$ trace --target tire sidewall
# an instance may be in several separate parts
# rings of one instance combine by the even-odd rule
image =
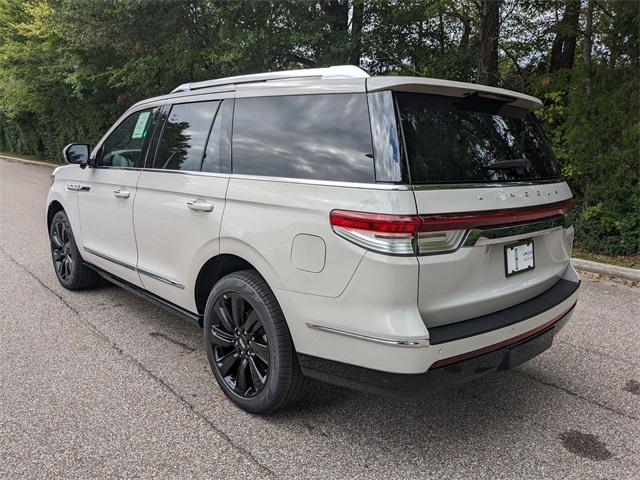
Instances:
[[[282,338],[278,336],[274,322],[285,320],[278,308],[270,310],[265,304],[265,299],[247,282],[230,274],[217,282],[210,294],[206,304],[203,323],[205,348],[210,365],[217,382],[225,393],[232,401],[245,410],[256,413],[263,413],[267,410],[272,410],[269,406],[281,402],[286,394],[287,379],[282,377],[280,361],[282,353],[291,349],[292,345],[283,345]],[[255,397],[245,398],[237,395],[226,383],[216,368],[210,334],[214,316],[213,309],[216,302],[223,294],[236,293],[245,298],[260,315],[270,348],[270,363],[267,383],[261,391]],[[283,318],[273,318],[279,316]]]
[[[70,223],[66,214],[64,211],[59,211],[53,217],[49,231],[49,236],[51,252],[51,256],[55,273],[58,280],[65,288],[75,288],[76,284],[81,273],[83,259],[82,258],[76,244],[75,239]],[[59,275],[55,266],[55,261],[53,255],[53,241],[52,243],[53,232],[55,225],[61,222],[65,224],[70,240],[70,246],[73,262],[71,272],[71,274],[67,280],[62,279]]]

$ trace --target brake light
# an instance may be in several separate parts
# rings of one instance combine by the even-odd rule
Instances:
[[[468,231],[475,228],[494,227],[527,222],[565,214],[573,208],[575,201],[571,199],[566,201],[531,207],[472,212],[419,215],[406,215],[384,214],[338,210],[331,211],[330,223],[336,234],[364,248],[382,253],[397,255],[420,255],[451,252],[459,248]]]

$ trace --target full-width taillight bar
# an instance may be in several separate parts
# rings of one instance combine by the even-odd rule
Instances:
[[[412,215],[399,215],[337,210],[332,211],[330,215],[330,223],[337,234],[361,246],[384,253],[403,255],[414,254],[443,253],[454,250],[458,247],[466,231],[473,229],[524,223],[566,214],[576,205],[573,199],[537,206],[470,212]]]

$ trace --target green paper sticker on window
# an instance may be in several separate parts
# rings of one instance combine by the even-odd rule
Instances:
[[[150,113],[151,112],[147,111],[141,113],[137,120],[131,139],[137,139],[142,138],[147,135],[145,129]]]

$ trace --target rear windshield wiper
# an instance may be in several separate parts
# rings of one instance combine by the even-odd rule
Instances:
[[[523,158],[514,159],[502,161],[494,162],[490,164],[482,167],[485,169],[490,170],[494,170],[517,169],[521,169],[529,167],[532,163],[528,160]]]

